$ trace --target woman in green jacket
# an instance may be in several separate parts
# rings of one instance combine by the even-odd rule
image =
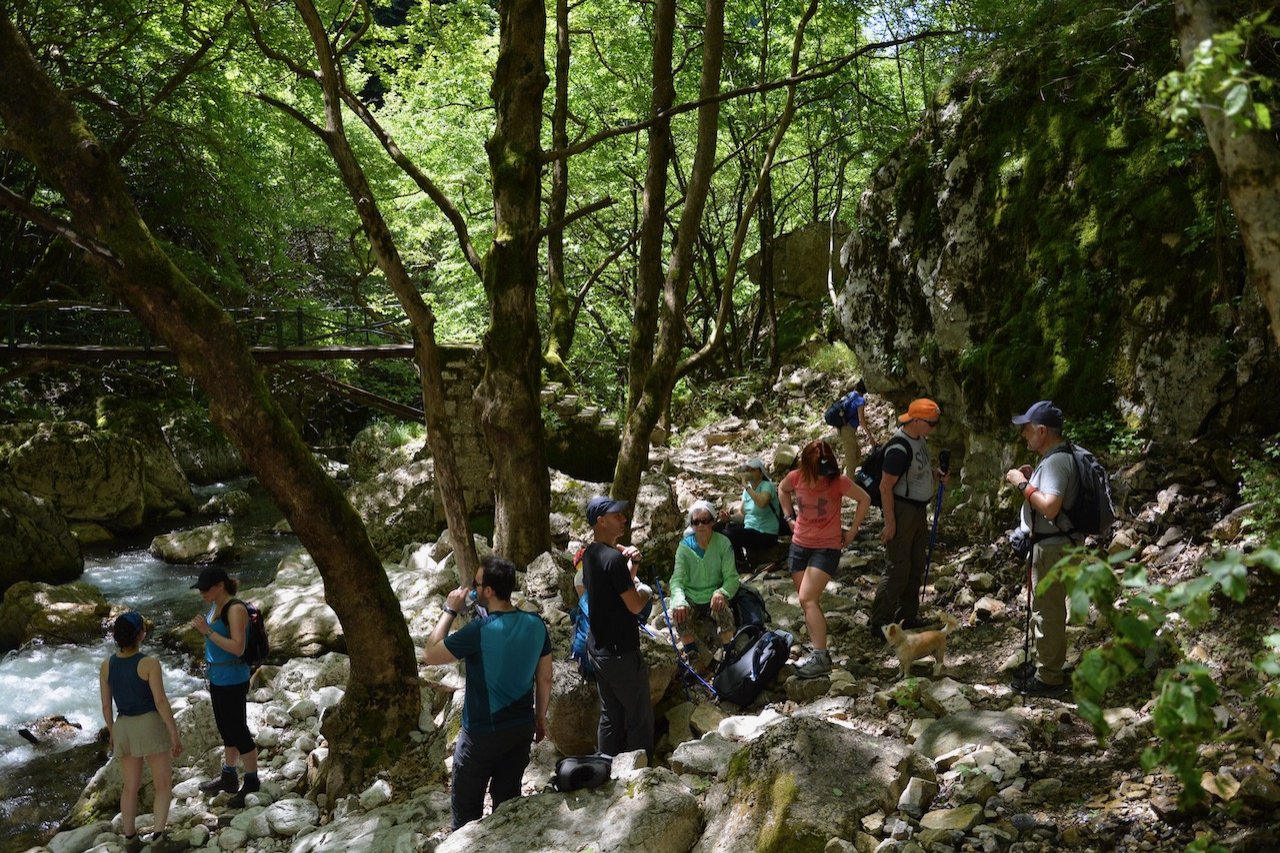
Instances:
[[[679,635],[685,656],[693,664],[699,655],[695,631],[698,620],[713,620],[721,644],[730,643],[734,634],[734,619],[730,602],[740,586],[731,544],[727,537],[712,530],[717,515],[714,507],[709,501],[699,500],[688,510],[689,527],[676,552],[675,565],[671,580],[671,616]]]

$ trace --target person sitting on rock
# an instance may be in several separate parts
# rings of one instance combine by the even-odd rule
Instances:
[[[102,711],[110,738],[111,750],[120,762],[122,775],[121,822],[128,851],[139,851],[147,843],[156,851],[177,849],[165,833],[172,792],[172,759],[181,754],[182,746],[164,686],[162,669],[157,659],[140,653],[139,648],[148,633],[141,615],[130,610],[114,621],[112,634],[120,650],[102,662],[99,677]],[[135,824],[144,758],[152,774],[154,792],[153,803],[153,831],[145,838],[139,838]]]
[[[742,485],[741,504],[742,522],[730,521],[729,512],[721,511],[719,520],[723,526],[723,532],[732,545],[736,567],[739,572],[749,572],[751,567],[746,552],[770,549],[776,546],[779,538],[781,508],[776,487],[767,476],[764,461],[754,457],[738,467],[738,472]]]
[[[712,621],[722,646],[732,641],[735,627],[730,601],[739,589],[739,580],[732,554],[732,545],[726,536],[713,530],[716,513],[711,502],[700,500],[694,503],[688,513],[689,527],[676,552],[674,569],[670,580],[672,621],[679,634],[683,652],[690,665],[697,665],[699,656],[696,631],[699,622]]]
[[[494,808],[519,796],[524,772],[530,759],[531,743],[540,742],[546,735],[546,715],[552,687],[552,648],[547,627],[539,616],[516,609],[510,599],[516,583],[516,569],[511,562],[491,553],[484,557],[471,585],[458,587],[447,595],[444,608],[424,650],[425,663],[432,665],[464,660],[466,683],[462,723],[453,754],[451,793],[453,830],[482,817],[486,791],[490,794]],[[450,635],[448,629],[474,589],[476,602],[488,615],[472,621]]]

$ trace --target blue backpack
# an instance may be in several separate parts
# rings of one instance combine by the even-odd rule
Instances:
[[[587,597],[584,592],[570,614],[573,627],[570,658],[577,662],[579,672],[585,680],[593,683],[596,679],[596,667],[587,651],[587,644],[590,627]]]

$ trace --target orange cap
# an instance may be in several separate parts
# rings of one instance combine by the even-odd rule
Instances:
[[[912,401],[906,413],[900,416],[898,420],[903,423],[915,420],[938,420],[940,416],[940,407],[933,401],[926,398],[921,398]]]

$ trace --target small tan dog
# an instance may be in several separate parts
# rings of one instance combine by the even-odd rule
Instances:
[[[903,629],[899,623],[882,626],[882,631],[889,645],[893,648],[901,666],[901,677],[906,679],[913,663],[920,658],[932,655],[935,660],[933,674],[937,676],[943,673],[946,648],[949,633],[959,627],[959,623],[952,615],[943,613],[944,626],[943,630],[931,630],[912,633]]]

